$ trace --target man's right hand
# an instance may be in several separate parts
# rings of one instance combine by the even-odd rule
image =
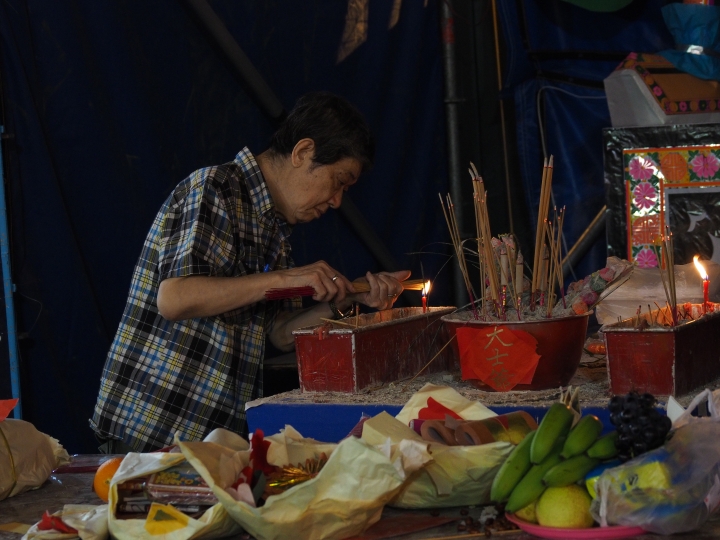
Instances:
[[[285,288],[309,286],[316,290],[312,298],[319,302],[327,302],[333,300],[337,303],[343,301],[348,294],[356,292],[351,282],[344,276],[324,261],[319,261],[308,265],[275,272],[283,281],[275,288]]]

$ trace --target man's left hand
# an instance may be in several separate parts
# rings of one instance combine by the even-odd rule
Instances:
[[[395,272],[381,272],[374,274],[367,272],[365,278],[370,286],[370,292],[349,294],[348,298],[361,303],[369,307],[375,308],[379,310],[390,309],[403,289],[401,282],[409,278],[411,273],[408,269]]]

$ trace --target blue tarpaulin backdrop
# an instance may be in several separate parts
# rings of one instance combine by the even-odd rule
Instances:
[[[13,268],[19,329],[22,364],[24,418],[60,440],[72,452],[92,452],[96,446],[88,425],[104,360],[121,315],[133,267],[153,218],[173,186],[196,168],[231,161],[242,146],[262,152],[273,129],[180,0],[73,2],[4,0],[0,4],[0,24],[6,127],[7,190],[11,216]],[[303,92],[324,89],[345,96],[364,113],[377,137],[377,165],[349,194],[397,260],[419,277],[420,256],[408,254],[425,250],[447,251],[433,242],[447,241],[436,193],[446,190],[442,71],[437,2],[404,2],[396,25],[389,29],[391,2],[373,1],[369,4],[366,41],[340,64],[335,63],[346,20],[346,3],[333,0],[310,2],[212,1],[212,6],[250,59],[288,110]],[[352,279],[380,267],[338,213],[329,213],[317,222],[296,228],[291,240],[298,265],[324,259]],[[433,275],[445,259],[431,254],[422,258],[424,273]],[[443,296],[439,279],[436,297]]]
[[[72,452],[93,452],[96,445],[88,426],[104,360],[121,315],[133,267],[153,217],[168,193],[181,179],[199,167],[230,161],[243,145],[261,152],[273,128],[180,0],[114,1],[3,0],[0,4],[0,53],[5,129],[9,136],[4,143],[16,306],[22,365],[24,418],[60,440]],[[306,91],[324,89],[346,96],[365,114],[378,139],[377,167],[350,190],[351,197],[397,260],[419,277],[421,260],[426,277],[435,278],[434,305],[451,303],[448,268],[438,273],[447,256],[448,235],[436,194],[447,191],[442,54],[439,27],[440,0],[402,2],[397,24],[389,28],[393,1],[368,0],[367,37],[341,64],[336,61],[345,26],[348,3],[336,0],[282,1],[213,0],[210,4],[287,109]],[[543,143],[556,160],[554,183],[557,205],[567,205],[566,233],[570,246],[603,204],[601,128],[611,125],[601,83],[620,60],[533,55],[533,51],[654,52],[673,45],[661,19],[661,0],[636,0],[618,13],[593,13],[561,0],[498,1],[503,33],[504,98],[515,98],[519,155],[524,195],[534,225],[540,182]],[[361,241],[336,212],[296,229],[291,240],[298,265],[323,258],[351,278],[380,269]],[[576,271],[579,277],[604,265],[605,251],[601,241]],[[6,365],[0,365],[0,398],[10,396]],[[540,137],[537,104],[541,105],[544,140]]]
[[[605,192],[603,177],[602,128],[611,126],[610,118],[602,82],[629,52],[656,52],[674,43],[664,23],[661,10],[668,0],[634,0],[626,8],[613,12],[593,12],[565,1],[519,0],[498,2],[505,41],[504,92],[514,98],[518,150],[524,193],[532,224],[536,226],[544,148],[546,156],[554,155],[553,194],[557,208],[567,207],[564,230],[568,248],[574,244],[604,204]],[[605,265],[606,251],[604,241],[598,241],[573,271],[579,279]]]

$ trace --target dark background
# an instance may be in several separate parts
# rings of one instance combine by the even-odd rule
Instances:
[[[16,322],[19,345],[24,419],[61,441],[71,453],[94,451],[95,443],[87,422],[92,413],[104,360],[122,312],[131,272],[152,219],[173,186],[198,167],[228,162],[245,144],[254,152],[261,152],[274,128],[182,0],[67,0],[0,0],[0,122],[4,126],[3,157]],[[561,0],[499,0],[502,90],[498,90],[491,0],[454,0],[451,5],[457,73],[461,171],[473,160],[485,178],[493,233],[515,232],[525,253],[532,247],[543,154],[555,156],[554,194],[557,206],[567,206],[566,239],[570,248],[604,203],[602,128],[611,125],[601,82],[630,51],[652,52],[672,46],[660,13],[662,0],[636,0],[618,13],[593,13]],[[338,0],[211,0],[211,6],[287,110],[307,90],[328,90],[346,97],[363,112],[377,137],[376,167],[349,192],[352,200],[398,264],[434,281],[430,305],[461,305],[468,300],[455,296],[449,238],[436,194],[449,191],[441,0],[404,0],[397,24],[389,29],[392,1],[368,0],[367,40],[340,63],[336,62],[349,4]],[[316,222],[296,228],[291,239],[295,260],[300,266],[322,258],[351,278],[383,268],[342,216],[332,212]],[[605,265],[605,241],[600,240],[573,271],[579,278]],[[0,398],[11,397],[4,318],[0,327]],[[467,196],[456,202],[464,217],[463,236],[473,235],[471,184],[467,176]],[[506,121],[507,161],[503,156],[500,106]]]

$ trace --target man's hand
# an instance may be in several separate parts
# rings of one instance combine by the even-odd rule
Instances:
[[[318,302],[326,302],[332,300],[339,302],[343,301],[348,293],[356,292],[351,282],[344,276],[322,260],[308,265],[285,270],[280,270],[275,273],[284,281],[279,287],[284,288],[307,286],[312,286],[316,293],[311,297]]]
[[[364,279],[370,284],[370,291],[363,293],[354,293],[347,297],[353,301],[357,301],[365,305],[381,310],[392,308],[392,307],[398,296],[403,290],[402,282],[409,278],[411,273],[408,269],[395,272],[381,272],[374,274],[367,272]]]

